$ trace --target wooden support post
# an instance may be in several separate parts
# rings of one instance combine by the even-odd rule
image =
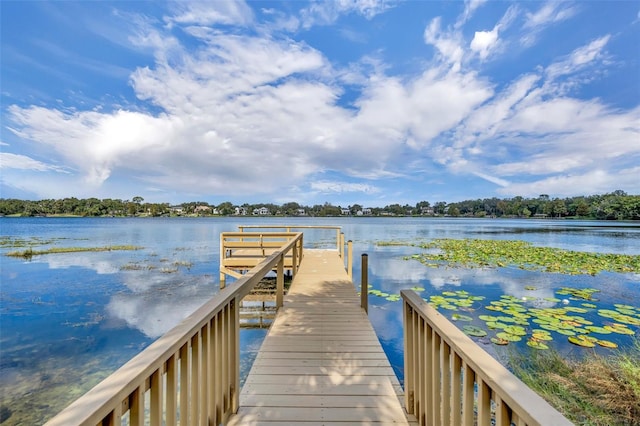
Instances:
[[[368,315],[368,255],[366,254],[362,254],[361,261],[361,307]]]
[[[406,301],[403,302],[404,322],[404,381],[405,385],[404,389],[405,399],[405,407],[408,414],[415,414],[414,407],[415,402],[414,397],[414,390],[415,386],[414,381],[414,336],[413,321],[414,315],[413,310]]]
[[[353,244],[352,240],[349,240],[347,245],[348,249],[347,258],[347,273],[350,280],[353,281],[353,270],[352,272],[353,266]]]
[[[290,271],[291,273],[292,278],[296,275],[297,271],[297,265],[299,261],[298,258],[299,254],[297,244],[297,242],[291,250],[292,256],[292,266]]]
[[[226,288],[225,287],[226,274],[222,271],[222,269],[224,264],[224,260],[226,256],[226,254],[224,246],[224,235],[222,232],[220,235],[220,256],[219,269],[220,267],[219,279],[220,285],[219,283],[220,289]]]
[[[284,254],[282,254],[279,261],[277,265],[277,270],[276,293],[276,308],[280,309],[283,305],[284,287]]]

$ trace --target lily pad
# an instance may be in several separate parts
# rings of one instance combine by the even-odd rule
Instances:
[[[576,345],[584,347],[595,347],[595,343],[585,339],[581,338],[583,336],[570,336],[571,337],[568,337],[569,342],[570,342]]]
[[[444,309],[455,311],[459,310],[458,309],[455,305],[448,304],[444,304],[439,307],[442,307]]]
[[[462,329],[466,334],[471,336],[478,337],[483,337],[487,335],[487,332],[481,328],[480,328],[476,326],[469,325],[465,325]]]
[[[496,334],[496,337],[502,339],[507,340],[511,342],[517,342],[523,339],[521,338],[523,337],[505,332],[500,332]]]
[[[616,348],[619,346],[615,343],[610,341],[604,340],[599,340],[598,339],[597,344],[603,347],[610,348]]]
[[[614,308],[615,307],[619,309],[623,309],[632,310],[637,309],[634,306],[622,304],[614,304]]]
[[[603,334],[609,334],[613,331],[607,329],[603,327],[595,326],[587,326],[584,328],[594,333]]]
[[[495,321],[490,321],[486,323],[486,326],[490,329],[498,329],[498,328],[502,329],[507,326],[506,324]]]
[[[452,316],[452,320],[457,321],[471,321],[474,319],[471,317],[466,315],[458,314],[453,314]]]
[[[549,346],[546,344],[537,340],[533,339],[527,341],[527,345],[533,348],[541,350],[545,350],[549,349]]]
[[[605,325],[603,328],[612,332],[615,333],[627,335],[634,335],[635,333],[634,331],[623,325],[619,325],[613,326],[609,325]]]
[[[526,331],[523,327],[517,326],[508,326],[504,328],[504,331],[510,334],[518,336],[524,336],[528,333]]]
[[[532,335],[532,339],[538,340],[541,341],[549,341],[553,340],[553,338],[550,334],[534,333]]]
[[[509,340],[503,339],[497,337],[493,337],[489,340],[491,340],[491,342],[497,345],[507,345],[509,342]]]
[[[488,322],[494,321],[498,321],[498,317],[494,316],[486,315],[480,315],[478,318],[483,321]]]

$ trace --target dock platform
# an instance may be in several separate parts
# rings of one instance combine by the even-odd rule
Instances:
[[[242,389],[239,412],[230,418],[229,425],[346,425],[406,425],[413,424],[402,406],[403,392],[366,314],[360,306],[360,299],[344,268],[342,260],[336,250],[318,250],[306,249],[303,262],[263,343]]]

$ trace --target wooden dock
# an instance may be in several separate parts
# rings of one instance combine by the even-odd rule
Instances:
[[[303,262],[264,342],[242,389],[238,414],[232,416],[228,424],[232,426],[247,425],[335,425],[356,424],[361,425],[414,424],[415,418],[409,419],[402,405],[403,397],[402,390],[367,316],[360,306],[360,299],[344,268],[343,261],[336,250],[317,250],[305,249]]]

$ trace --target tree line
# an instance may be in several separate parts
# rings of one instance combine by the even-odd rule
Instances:
[[[113,216],[123,217],[130,216],[153,216],[194,215],[205,216],[214,215],[257,214],[258,209],[265,208],[269,215],[292,216],[340,216],[344,215],[401,216],[497,217],[532,218],[563,218],[570,217],[606,220],[640,220],[640,195],[627,195],[624,191],[618,190],[607,194],[562,198],[550,198],[546,193],[534,198],[517,197],[502,199],[496,197],[448,203],[444,201],[439,201],[432,204],[428,201],[421,201],[413,205],[392,204],[387,206],[366,208],[358,204],[349,205],[345,207],[328,203],[306,206],[291,202],[280,205],[272,204],[249,204],[235,205],[228,201],[217,205],[212,205],[203,201],[187,202],[173,206],[168,203],[149,203],[139,196],[135,196],[131,200],[90,198],[86,199],[71,198],[38,200],[0,199],[0,214],[7,216],[43,216],[70,215],[88,217]]]

